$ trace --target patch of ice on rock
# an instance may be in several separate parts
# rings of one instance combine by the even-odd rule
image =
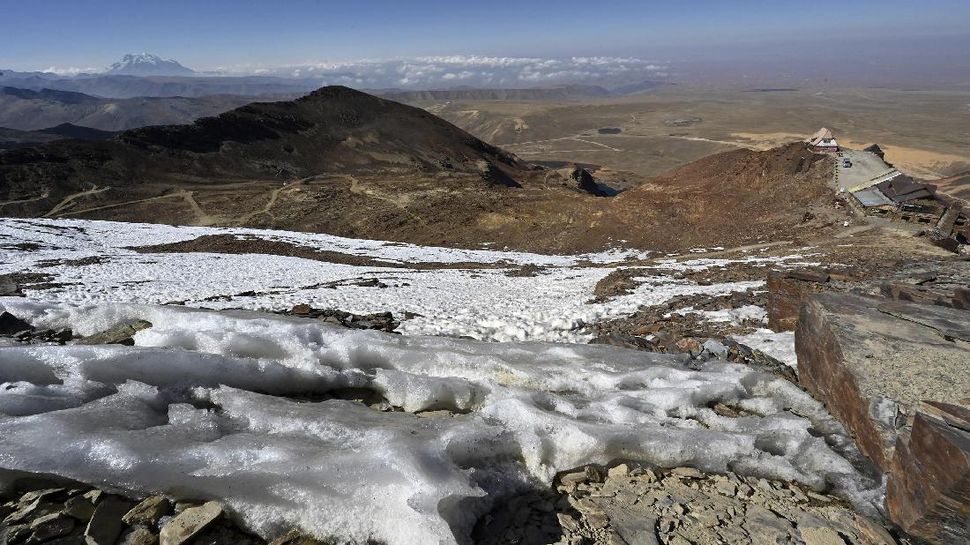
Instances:
[[[43,472],[138,492],[222,500],[247,527],[268,537],[291,525],[321,537],[332,536],[361,541],[373,538],[396,544],[464,542],[474,523],[496,496],[536,483],[548,483],[557,472],[587,463],[605,463],[617,458],[798,481],[819,488],[831,486],[863,508],[878,500],[882,486],[868,481],[817,435],[842,431],[819,403],[787,381],[732,363],[713,362],[693,371],[679,357],[601,346],[528,343],[501,344],[440,337],[411,337],[336,328],[316,321],[244,312],[220,313],[183,308],[129,304],[70,306],[3,297],[0,305],[35,325],[91,333],[127,319],[144,318],[154,326],[135,335],[136,346],[29,346],[0,348],[0,468]],[[406,412],[377,412],[358,403],[337,399],[309,402],[346,387],[370,389],[411,411],[445,408],[462,413],[452,418],[420,418]],[[716,402],[742,407],[756,415],[738,418],[722,417],[709,408]]]
[[[762,352],[776,359],[797,370],[797,356],[795,350],[794,332],[789,331],[783,332],[776,332],[763,328],[746,335],[735,336],[731,337],[740,343]]]

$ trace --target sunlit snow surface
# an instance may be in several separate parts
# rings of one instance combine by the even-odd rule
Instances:
[[[0,219],[0,273],[39,272],[53,275],[60,288],[29,292],[31,298],[56,301],[99,302],[179,303],[195,307],[284,310],[300,303],[358,313],[390,311],[401,317],[405,311],[421,315],[403,323],[398,331],[407,334],[451,335],[498,341],[528,340],[586,342],[590,337],[582,325],[631,314],[641,305],[662,303],[677,295],[700,294],[719,295],[761,287],[762,281],[749,281],[702,285],[668,276],[670,270],[695,270],[730,263],[725,259],[665,260],[659,268],[644,268],[645,282],[630,294],[602,303],[590,303],[595,285],[626,258],[646,257],[643,253],[614,251],[578,256],[557,256],[488,250],[463,250],[344,238],[327,235],[247,229],[229,229],[75,220]],[[509,277],[506,269],[446,269],[426,270],[339,264],[293,257],[253,254],[179,253],[138,253],[129,247],[185,241],[212,234],[229,234],[283,241],[300,246],[403,263],[432,263],[531,264],[549,267],[535,277]],[[796,264],[801,255],[784,258],[747,258],[747,262],[768,266],[786,262]],[[50,265],[51,260],[76,260],[99,256],[101,263]],[[360,279],[379,279],[387,288],[355,286]],[[23,243],[37,244],[37,249],[21,250]]]
[[[798,481],[820,488],[828,485],[862,503],[880,493],[827,445],[825,436],[842,430],[820,404],[789,382],[741,365],[714,362],[692,371],[679,357],[590,345],[503,343],[346,330],[311,320],[235,311],[227,314],[181,307],[116,304],[61,306],[15,298],[0,298],[1,305],[39,327],[70,328],[87,335],[125,319],[146,318],[154,326],[135,335],[136,346],[33,346],[0,348],[0,451],[0,467],[49,473],[137,492],[223,500],[246,526],[267,537],[293,525],[315,534],[362,540],[371,536],[395,544],[460,542],[493,497],[531,483],[548,483],[556,472],[584,464],[631,458],[668,467],[681,465]],[[326,398],[326,393],[349,387],[375,391],[406,412],[380,412],[355,402]],[[744,409],[755,415],[728,419],[709,408],[717,401]],[[445,408],[459,416],[422,418],[410,412]]]
[[[681,465],[796,481],[839,492],[863,509],[879,500],[882,485],[869,481],[828,445],[845,443],[841,426],[815,400],[789,382],[742,365],[711,361],[691,368],[679,357],[600,346],[530,342],[501,343],[421,335],[442,333],[491,340],[585,341],[581,324],[630,313],[642,304],[660,303],[681,292],[718,294],[759,287],[759,281],[703,286],[670,277],[665,269],[717,265],[713,260],[678,261],[644,271],[645,282],[630,294],[591,305],[593,285],[620,264],[621,253],[584,256],[594,267],[576,257],[441,249],[307,234],[230,229],[183,228],[103,222],[0,219],[0,272],[44,272],[63,286],[0,299],[0,306],[40,328],[66,328],[86,336],[135,317],[154,324],[135,336],[136,346],[0,346],[0,469],[57,474],[121,491],[223,501],[245,526],[268,538],[293,525],[317,536],[362,542],[373,537],[391,544],[461,543],[493,499],[525,487],[548,484],[557,472],[587,464],[627,458],[669,467]],[[285,238],[295,244],[402,262],[532,263],[550,267],[537,277],[508,277],[503,269],[431,270],[353,266],[265,255],[141,254],[125,248],[223,233]],[[404,336],[339,328],[316,321],[239,310],[218,312],[187,307],[282,309],[296,303],[361,312],[417,312],[424,316],[403,322]],[[398,410],[384,413],[343,397],[348,388],[376,392]],[[375,276],[390,287],[311,287],[334,280]],[[107,258],[99,264],[41,266],[44,260],[73,260],[93,256]],[[711,409],[718,401],[752,415],[729,419]],[[446,409],[455,416],[418,417],[413,413]],[[156,304],[178,300],[189,306]],[[759,314],[745,307],[744,318]]]

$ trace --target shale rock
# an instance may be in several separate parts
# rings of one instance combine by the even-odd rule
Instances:
[[[970,397],[970,344],[961,339],[970,332],[970,312],[931,305],[915,305],[882,299],[843,294],[825,293],[815,296],[802,308],[795,334],[800,383],[825,404],[852,434],[862,453],[884,471],[889,469],[898,435],[911,421],[921,400],[930,400],[951,403]]]
[[[132,508],[131,502],[116,496],[106,495],[98,502],[92,517],[88,524],[84,534],[87,545],[114,545],[122,531],[123,527],[122,517]]]
[[[777,332],[794,330],[799,314],[799,309],[808,297],[824,290],[829,278],[827,273],[815,271],[770,271],[767,278],[768,300],[767,312],[769,328]]]
[[[151,323],[144,320],[132,320],[118,324],[102,332],[78,340],[76,344],[89,345],[112,344],[134,345],[133,337],[137,332],[152,327]]]
[[[899,438],[889,476],[886,505],[891,518],[905,530],[913,535],[935,544],[970,543],[970,399],[963,405],[928,402],[922,405],[915,416],[911,435]]]
[[[223,514],[222,506],[217,502],[210,501],[198,507],[193,507],[186,509],[164,526],[160,534],[160,545],[180,545],[190,540],[219,518]]]
[[[602,481],[590,480],[585,467],[558,478],[559,497],[544,497],[542,492],[532,492],[500,502],[497,508],[482,520],[473,535],[474,542],[481,545],[534,545],[554,543],[560,545],[731,545],[740,543],[774,545],[783,543],[813,545],[896,545],[896,541],[880,523],[855,513],[838,499],[803,488],[796,484],[734,475],[709,475],[693,468],[658,470],[625,463],[611,467]]]
[[[166,498],[162,496],[152,496],[142,501],[124,515],[122,520],[129,525],[155,526],[162,517],[170,513],[172,509],[171,502]]]

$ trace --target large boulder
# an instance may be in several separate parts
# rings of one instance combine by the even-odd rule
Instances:
[[[795,332],[795,344],[799,365],[799,381],[838,417],[854,437],[862,453],[884,471],[888,470],[899,433],[910,424],[921,401],[928,400],[951,403],[970,397],[970,311],[930,305],[918,305],[884,299],[832,293],[823,293],[811,297],[801,310]]]
[[[891,518],[910,534],[937,544],[970,543],[970,404],[957,405],[928,402],[915,414],[911,435],[900,437],[889,476],[886,505]]]
[[[768,303],[767,311],[769,328],[776,332],[787,331],[793,331],[797,322],[800,308],[807,298],[822,291],[830,279],[828,273],[813,271],[770,271],[767,277]]]
[[[601,189],[590,172],[586,168],[577,167],[571,172],[570,177],[576,184],[577,189],[583,192],[598,196],[607,196],[607,193]]]

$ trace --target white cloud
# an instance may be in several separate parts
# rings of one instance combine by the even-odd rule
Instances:
[[[257,75],[304,78],[317,80],[321,84],[341,84],[370,89],[398,88],[415,89],[447,88],[456,85],[499,87],[516,87],[546,85],[588,84],[608,86],[629,84],[654,79],[663,79],[668,75],[669,63],[630,57],[591,57],[551,58],[452,55],[394,59],[369,59],[353,61],[297,64],[276,67],[249,65],[218,68],[216,72],[228,75]]]
[[[66,76],[75,76],[84,73],[98,73],[102,71],[102,68],[90,67],[85,68],[71,67],[63,67],[51,66],[43,70],[43,72]]]

